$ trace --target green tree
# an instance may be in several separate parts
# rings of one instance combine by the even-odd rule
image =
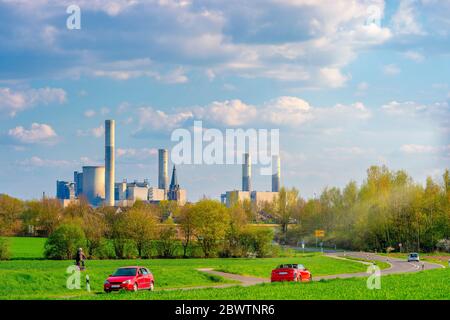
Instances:
[[[84,233],[81,227],[77,225],[69,224],[62,224],[55,229],[55,230],[48,238],[45,245],[45,257],[49,259],[70,259],[74,258],[77,248],[82,247],[86,244],[86,241]]]
[[[229,225],[229,214],[227,209],[224,205],[217,201],[204,199],[197,202],[193,207],[193,223],[196,237],[202,248],[205,257],[210,257],[217,248],[219,241],[223,241]]]
[[[21,222],[20,217],[24,210],[24,205],[22,201],[18,199],[9,196],[5,194],[0,194],[0,235],[14,235],[21,230]]]
[[[179,211],[175,218],[179,225],[181,233],[182,239],[183,253],[183,257],[186,258],[187,256],[187,251],[190,245],[195,232],[194,227],[194,212],[192,204],[185,204]]]

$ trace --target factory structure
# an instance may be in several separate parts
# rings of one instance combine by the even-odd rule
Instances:
[[[277,198],[280,187],[280,157],[276,156],[272,157],[272,174],[271,176],[272,180],[271,191],[258,191],[252,190],[252,182],[251,157],[250,153],[243,153],[242,176],[242,190],[237,190],[227,191],[221,195],[221,202],[228,207],[232,206],[237,201],[242,202],[246,200],[257,206],[263,205],[265,203],[271,203]]]
[[[157,203],[163,200],[177,201],[180,205],[184,205],[187,200],[187,194],[185,189],[181,189],[178,180],[175,165],[173,168],[170,186],[168,183],[169,179],[168,172],[168,149],[159,149],[158,156],[158,186],[154,187],[149,184],[148,180],[128,182],[125,180],[121,182],[115,182],[115,120],[105,120],[105,166],[83,166],[81,172],[75,170],[73,182],[65,181],[56,181],[56,196],[60,201],[64,207],[72,203],[78,202],[80,198],[85,198],[89,204],[96,207],[101,205],[123,207],[132,206],[135,201],[139,200],[151,203]]]

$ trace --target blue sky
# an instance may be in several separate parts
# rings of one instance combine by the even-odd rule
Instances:
[[[342,186],[350,180],[363,181],[368,166],[385,164],[392,169],[405,169],[420,183],[428,176],[439,177],[448,165],[450,157],[450,77],[450,1],[426,0],[383,1],[379,0],[343,1],[277,0],[242,1],[228,0],[207,1],[171,0],[137,1],[105,1],[0,0],[0,182],[0,192],[27,199],[40,197],[43,192],[54,196],[56,179],[71,179],[73,172],[83,165],[103,163],[103,121],[110,118],[116,120],[116,181],[148,178],[152,184],[157,185],[157,148],[171,146],[170,133],[177,128],[190,128],[195,120],[203,120],[204,126],[210,128],[280,128],[282,184],[297,187],[303,196],[310,197],[327,186]],[[180,184],[187,189],[190,201],[205,195],[216,199],[225,190],[240,188],[240,165],[182,165],[178,171]],[[75,3],[81,8],[81,30],[66,29],[66,7]],[[255,170],[253,186],[258,190],[270,190],[270,177],[259,176]]]

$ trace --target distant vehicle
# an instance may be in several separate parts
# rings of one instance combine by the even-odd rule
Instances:
[[[304,282],[308,282],[312,280],[312,275],[308,269],[301,264],[280,264],[276,269],[272,270],[271,277],[271,282],[287,281]]]
[[[127,267],[122,267],[118,269],[104,281],[104,291],[108,293],[112,291],[117,291],[122,289],[131,291],[146,290],[154,291],[154,279],[153,275],[147,268],[139,266],[131,266]]]
[[[419,254],[417,253],[410,253],[408,256],[408,260],[406,261],[411,262],[420,262]]]

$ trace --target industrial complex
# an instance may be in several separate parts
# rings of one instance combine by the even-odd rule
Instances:
[[[177,201],[181,206],[187,202],[187,192],[179,186],[176,169],[173,165],[171,180],[169,185],[168,165],[169,158],[167,149],[158,149],[158,186],[151,186],[148,180],[128,182],[125,180],[121,182],[115,182],[115,120],[105,120],[105,166],[83,166],[81,172],[75,170],[73,181],[56,181],[56,196],[64,206],[74,203],[83,198],[92,206],[108,206],[127,207],[131,206],[138,200],[153,203],[157,203],[163,200]],[[229,207],[236,201],[250,201],[256,205],[272,202],[277,197],[280,187],[280,156],[275,156],[272,160],[273,171],[271,191],[260,191],[252,190],[251,154],[246,152],[243,156],[244,161],[242,167],[242,190],[227,191],[221,195],[221,202]]]
[[[280,186],[281,171],[280,168],[280,157],[278,156],[273,157],[272,162],[272,167],[274,164],[272,176],[272,186],[271,191],[258,191],[252,190],[252,185],[251,154],[245,153],[243,156],[244,163],[242,165],[242,190],[227,191],[221,195],[221,202],[225,204],[228,208],[232,205],[234,201],[245,201],[247,200],[256,205],[259,206],[265,203],[271,203],[277,198]]]
[[[142,182],[135,181],[130,183],[125,180],[121,182],[115,182],[115,124],[114,120],[105,120],[105,166],[83,166],[81,172],[75,170],[73,182],[65,181],[57,181],[56,186],[56,196],[61,202],[65,206],[78,201],[82,198],[86,199],[91,206],[117,206],[122,207],[131,206],[137,200],[156,203],[163,200],[177,201],[181,206],[186,203],[187,195],[185,189],[181,189],[178,180],[175,165],[173,168],[171,182],[169,186],[168,165],[168,149],[159,149],[158,168],[158,187],[151,187],[147,179]]]

